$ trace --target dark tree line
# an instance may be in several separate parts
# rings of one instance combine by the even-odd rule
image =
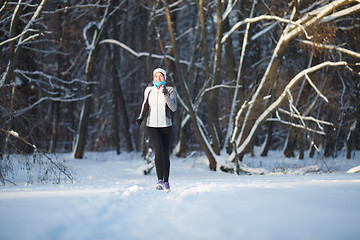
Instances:
[[[326,156],[337,156],[338,151],[346,149],[348,158],[353,158],[352,151],[360,149],[360,83],[359,78],[360,40],[360,2],[352,0],[318,1],[295,0],[291,1],[257,0],[250,1],[222,0],[164,0],[120,1],[110,0],[88,1],[84,0],[40,1],[1,1],[0,8],[0,128],[0,155],[17,152],[31,153],[34,149],[8,133],[13,131],[42,150],[49,152],[74,152],[75,158],[83,158],[84,151],[141,151],[143,147],[144,129],[134,125],[142,101],[144,88],[152,82],[152,69],[162,67],[168,71],[170,84],[178,88],[179,109],[176,114],[173,148],[176,156],[184,156],[195,150],[204,151],[209,160],[210,169],[215,170],[217,166],[216,157],[228,153],[230,161],[236,164],[256,146],[262,146],[261,156],[266,156],[269,149],[282,150],[287,157],[304,157],[307,148],[311,157],[316,153]]]

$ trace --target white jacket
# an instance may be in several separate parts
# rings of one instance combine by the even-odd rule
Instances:
[[[145,89],[144,94],[144,99],[139,117],[139,118],[144,119],[148,113],[146,121],[146,126],[149,127],[155,127],[155,128],[172,126],[172,119],[171,115],[172,115],[171,111],[175,112],[177,108],[176,89],[172,87],[166,86],[168,93],[166,96],[163,93],[163,85],[159,89],[154,86],[150,86]]]

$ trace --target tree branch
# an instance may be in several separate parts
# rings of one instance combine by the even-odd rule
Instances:
[[[175,58],[169,55],[165,55],[151,54],[147,52],[137,52],[125,44],[116,40],[112,39],[106,39],[99,42],[101,43],[98,44],[108,43],[113,44],[119,46],[130,53],[131,54],[138,58],[143,57],[152,57],[158,59],[164,59],[165,57],[170,60],[174,62],[175,62]],[[180,63],[184,64],[188,66],[191,64],[188,61],[180,60]]]
[[[74,177],[70,174],[72,173],[68,173],[63,169],[55,162],[43,152],[34,145],[32,144],[22,137],[16,132],[12,130],[10,131],[5,130],[0,128],[0,132],[1,131],[7,134],[17,138],[22,141],[36,150],[44,156],[57,168],[69,179],[70,179],[72,183],[74,181]]]
[[[341,17],[349,15],[357,12],[360,11],[360,4],[357,4],[357,5],[347,8],[338,12],[334,13],[329,16],[323,18],[319,23],[320,24],[326,23]]]
[[[286,23],[294,25],[300,28],[305,34],[308,39],[311,39],[312,37],[308,35],[304,27],[300,23],[296,22],[276,16],[275,16],[264,15],[260,16],[252,18],[248,18],[241,21],[235,24],[229,31],[225,33],[221,40],[221,43],[225,43],[232,33],[238,29],[238,28],[244,24],[257,22],[263,20],[275,20]]]
[[[301,79],[305,77],[307,74],[311,73],[328,66],[346,66],[347,62],[342,61],[338,62],[329,62],[327,61],[312,67],[304,70],[299,73],[292,79],[278,98],[259,116],[254,123],[249,133],[246,137],[242,144],[237,148],[237,150],[239,154],[243,153],[245,149],[249,146],[255,136],[255,134],[258,129],[265,120],[278,108],[283,101],[287,95],[289,90]],[[237,145],[239,145],[241,140],[239,137],[237,140]]]
[[[18,116],[23,113],[33,108],[37,105],[44,101],[51,100],[51,101],[66,102],[71,102],[82,101],[92,96],[91,94],[86,96],[75,98],[71,98],[74,96],[66,97],[43,97],[38,100],[34,103],[27,107],[16,111],[12,114],[14,114],[14,117]]]
[[[315,43],[307,40],[297,40],[300,42],[307,45],[325,49],[332,50],[351,56],[355,58],[360,58],[360,53],[356,52],[343,48],[332,45],[327,45],[319,43]]]
[[[323,127],[319,124],[324,124],[328,125],[333,126],[333,123],[317,119],[311,116],[304,116],[297,114],[295,114],[284,109],[280,108],[277,111],[281,112],[290,116],[293,117],[300,119],[307,120],[307,121],[311,121],[315,122],[320,129],[323,130]]]

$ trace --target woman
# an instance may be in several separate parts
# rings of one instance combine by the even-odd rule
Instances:
[[[155,164],[158,180],[156,187],[157,190],[165,190],[166,192],[170,192],[169,178],[170,166],[169,152],[170,144],[172,121],[171,113],[177,110],[176,91],[173,87],[166,86],[166,71],[161,68],[156,68],[153,72],[153,85],[146,88],[144,92],[144,99],[139,117],[136,121],[139,126],[147,114],[146,125],[148,134],[155,152]]]

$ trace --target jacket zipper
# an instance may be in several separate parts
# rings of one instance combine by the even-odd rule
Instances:
[[[159,91],[157,91],[157,127],[159,127],[159,107],[158,109],[159,106],[158,104],[159,100],[158,102],[159,98]]]

